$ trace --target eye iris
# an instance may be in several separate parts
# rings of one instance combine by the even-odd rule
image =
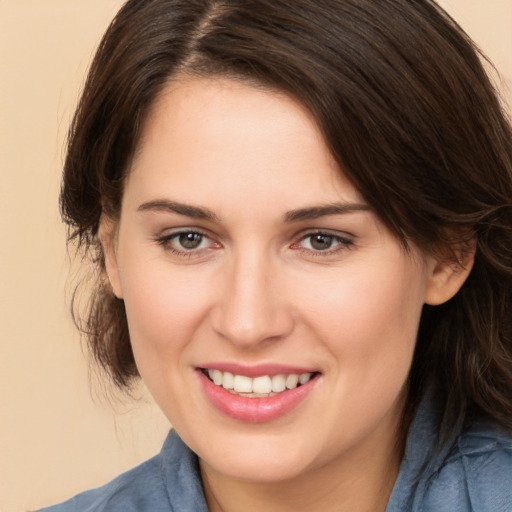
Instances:
[[[195,233],[184,233],[179,235],[179,242],[182,247],[188,249],[194,249],[198,247],[201,243],[202,239],[202,235]]]
[[[319,250],[326,250],[330,248],[332,246],[333,238],[332,236],[320,234],[316,234],[311,237],[311,245],[314,249]]]

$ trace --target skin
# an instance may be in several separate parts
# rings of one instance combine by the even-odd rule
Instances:
[[[397,435],[423,303],[439,304],[455,294],[469,271],[470,265],[463,271],[412,248],[407,253],[375,215],[335,163],[310,114],[290,97],[222,78],[179,78],[173,81],[156,101],[146,122],[126,183],[119,223],[103,218],[99,229],[113,292],[125,302],[134,355],[144,382],[183,440],[199,455],[205,493],[211,511],[384,510],[401,462]],[[197,368],[214,361],[248,364],[277,363],[316,369],[320,374],[312,391],[295,409],[274,421],[252,424],[225,416],[209,402],[198,379]],[[347,212],[291,219],[290,212],[333,204],[352,205]],[[197,247],[184,249],[179,233],[195,231]],[[199,219],[196,210],[173,211],[175,202],[208,211],[208,216]],[[313,235],[319,231],[331,237],[319,245]]]

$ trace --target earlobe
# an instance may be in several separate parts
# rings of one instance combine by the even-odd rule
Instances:
[[[462,286],[469,275],[473,266],[476,247],[476,241],[472,239],[469,243],[464,243],[460,250],[456,252],[457,260],[436,258],[432,256],[427,263],[428,269],[427,283],[424,303],[434,306],[442,304],[453,298]]]
[[[105,262],[105,268],[113,293],[117,298],[122,299],[122,293],[119,276],[116,248],[116,225],[114,221],[104,214],[102,214],[99,225],[98,234],[103,250]]]

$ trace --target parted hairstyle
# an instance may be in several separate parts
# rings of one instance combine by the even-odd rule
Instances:
[[[462,265],[461,248],[476,241],[475,265],[457,296],[441,306],[424,306],[409,382],[407,410],[411,414],[427,388],[435,388],[444,423],[443,434],[452,434],[476,417],[488,418],[512,433],[512,129],[491,81],[486,74],[480,52],[460,27],[433,0],[129,0],[120,10],[104,36],[92,64],[70,131],[61,195],[61,210],[70,237],[91,259],[98,281],[84,311],[74,313],[96,360],[120,388],[128,388],[138,374],[132,351],[123,301],[115,298],[106,278],[104,257],[97,233],[101,214],[119,219],[124,183],[146,115],[161,91],[177,76],[222,76],[289,94],[310,110],[336,161],[378,216],[407,249],[412,243],[426,252],[450,259],[453,265]]]

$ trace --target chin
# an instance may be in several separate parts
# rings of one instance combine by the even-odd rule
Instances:
[[[308,452],[312,447],[311,443],[307,443],[309,450],[301,442],[294,442],[289,435],[284,437],[268,432],[265,434],[260,434],[238,436],[234,434],[225,436],[215,435],[211,437],[212,442],[204,443],[195,450],[201,460],[201,464],[205,464],[216,472],[226,477],[256,483],[277,483],[293,479],[308,471],[308,468],[314,465],[314,454]]]
[[[205,463],[218,473],[228,478],[260,484],[279,483],[295,479],[306,471],[302,461],[285,458],[281,459],[275,458],[271,460],[267,459],[255,459],[248,454],[238,455],[234,454],[232,458],[226,458],[220,462],[216,460],[211,464],[200,458],[202,464]]]

